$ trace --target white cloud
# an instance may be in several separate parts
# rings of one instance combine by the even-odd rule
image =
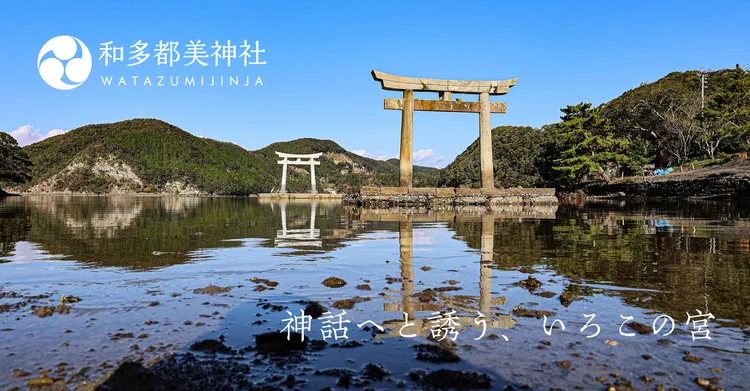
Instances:
[[[443,155],[436,155],[432,149],[424,149],[413,152],[413,163],[423,166],[440,167],[445,165],[440,163],[446,159]],[[378,160],[386,160],[395,158],[398,159],[400,155],[376,155],[363,149],[359,149],[350,151],[364,157],[372,158]]]
[[[420,230],[413,230],[412,236],[413,234],[412,243],[415,244],[424,245],[428,245],[435,244],[435,238],[432,233],[428,234],[427,232]]]
[[[413,159],[415,162],[419,162],[432,158],[434,155],[434,151],[431,149],[423,149],[416,151],[413,155]]]
[[[20,146],[25,146],[45,139],[54,136],[62,134],[66,132],[66,130],[57,129],[53,129],[45,133],[40,132],[39,130],[30,125],[24,125],[8,133],[16,139]]]
[[[440,167],[443,165],[439,164],[446,158],[442,155],[436,155],[432,149],[422,149],[414,152],[413,157],[414,162],[419,165],[435,167]]]
[[[387,160],[395,158],[399,158],[399,156],[397,155],[377,155],[370,153],[363,149],[358,149],[360,150],[352,150],[351,152],[364,157],[371,158],[377,160]]]

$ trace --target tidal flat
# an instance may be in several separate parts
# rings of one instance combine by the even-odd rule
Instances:
[[[364,209],[332,203],[268,203],[246,198],[28,196],[0,199],[0,389],[144,390],[157,389],[515,389],[720,390],[744,389],[750,370],[750,205],[742,202],[676,201],[603,201],[535,208],[517,206],[495,211],[480,207],[438,210],[400,208]],[[289,319],[300,321],[304,310],[310,326],[284,331]],[[693,315],[712,314],[704,325]],[[674,331],[669,322],[655,335],[654,328],[672,318]]]

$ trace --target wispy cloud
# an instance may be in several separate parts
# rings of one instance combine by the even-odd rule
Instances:
[[[423,166],[438,167],[443,167],[445,158],[443,155],[436,155],[432,149],[421,149],[413,153],[413,163]],[[350,151],[361,156],[379,160],[386,160],[395,158],[399,158],[399,155],[380,155],[371,153],[363,149],[359,149]]]
[[[440,155],[436,155],[432,149],[422,149],[414,152],[414,158],[413,158],[415,162],[433,162],[438,163],[444,160],[444,156]]]
[[[398,156],[400,155],[387,155],[379,154],[381,155],[370,153],[363,149],[358,149],[360,150],[352,150],[351,152],[361,156],[370,158],[378,160],[387,160],[400,157]]]
[[[8,133],[16,139],[20,146],[25,146],[43,140],[47,138],[65,133],[67,130],[57,129],[48,130],[50,131],[44,133],[30,125],[24,125]]]

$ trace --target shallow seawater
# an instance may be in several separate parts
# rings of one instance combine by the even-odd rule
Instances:
[[[74,197],[29,196],[0,199],[0,389],[25,388],[41,375],[56,382],[53,387],[75,389],[95,385],[126,361],[138,361],[149,367],[174,354],[185,354],[195,342],[215,338],[239,353],[214,357],[249,365],[248,382],[291,389],[341,388],[340,376],[327,376],[315,371],[350,368],[353,389],[425,388],[451,384],[448,379],[435,384],[431,372],[450,369],[489,375],[492,389],[526,386],[531,389],[604,389],[609,385],[642,389],[704,389],[705,382],[726,390],[744,386],[750,373],[750,206],[737,202],[603,202],[533,208],[427,210],[423,209],[362,209],[331,203],[268,203],[242,198]],[[258,334],[280,331],[311,302],[318,302],[343,324],[328,323],[349,339],[327,338],[328,347],[294,357],[295,362],[270,361],[253,349]],[[417,344],[432,344],[461,358],[455,363],[418,361]],[[318,317],[305,332],[312,339],[323,340],[326,323]],[[383,378],[362,375],[364,365],[380,364],[387,373]],[[335,289],[322,284],[329,276],[343,279],[347,284]],[[671,322],[655,336],[653,326],[670,317],[675,330],[667,336]],[[226,289],[210,294],[200,290],[210,285]],[[714,317],[703,324],[695,316],[709,313]],[[468,378],[457,379],[460,388],[472,385]]]

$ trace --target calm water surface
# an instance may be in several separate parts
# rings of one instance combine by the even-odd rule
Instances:
[[[695,378],[704,377],[724,389],[746,386],[750,348],[750,206],[739,203],[692,202],[656,203],[593,203],[533,209],[515,208],[499,211],[471,208],[441,211],[411,209],[367,210],[326,203],[276,204],[234,198],[58,197],[29,196],[0,199],[0,388],[25,387],[41,373],[58,380],[58,387],[74,388],[97,381],[128,359],[150,364],[173,352],[185,352],[192,342],[224,336],[226,345],[238,349],[253,344],[255,334],[283,329],[288,310],[297,315],[309,300],[319,302],[336,315],[346,310],[349,340],[362,341],[361,348],[329,348],[308,357],[304,369],[279,369],[279,373],[251,373],[252,382],[271,384],[281,375],[293,373],[301,380],[294,388],[335,387],[336,378],[312,375],[312,369],[349,368],[358,372],[367,362],[385,365],[391,376],[371,386],[380,389],[421,387],[407,376],[412,370],[449,368],[490,374],[495,389],[522,384],[534,389],[605,389],[604,384],[628,384],[637,389],[667,388],[700,389]],[[462,359],[457,363],[429,363],[416,360],[415,344],[428,342],[433,312],[455,310],[458,335],[451,349]],[[663,314],[674,318],[675,330],[670,336],[637,333],[628,323],[638,322],[649,327]],[[687,314],[695,315],[709,312],[716,318],[707,323],[711,339],[694,339]],[[81,298],[62,313],[39,317],[41,306],[58,307],[63,295]],[[565,323],[548,334],[534,311]],[[368,319],[386,328],[385,333],[374,335],[356,326]],[[321,283],[330,276],[345,279],[346,286],[332,290]],[[211,285],[232,289],[211,296],[194,291]],[[309,335],[322,340],[321,321],[315,320]],[[405,312],[413,324],[402,331],[417,338],[400,337]],[[600,332],[592,338],[596,325],[581,331],[593,313]],[[486,316],[486,335],[477,323],[478,312]],[[278,282],[277,286],[256,282],[253,277]]]

